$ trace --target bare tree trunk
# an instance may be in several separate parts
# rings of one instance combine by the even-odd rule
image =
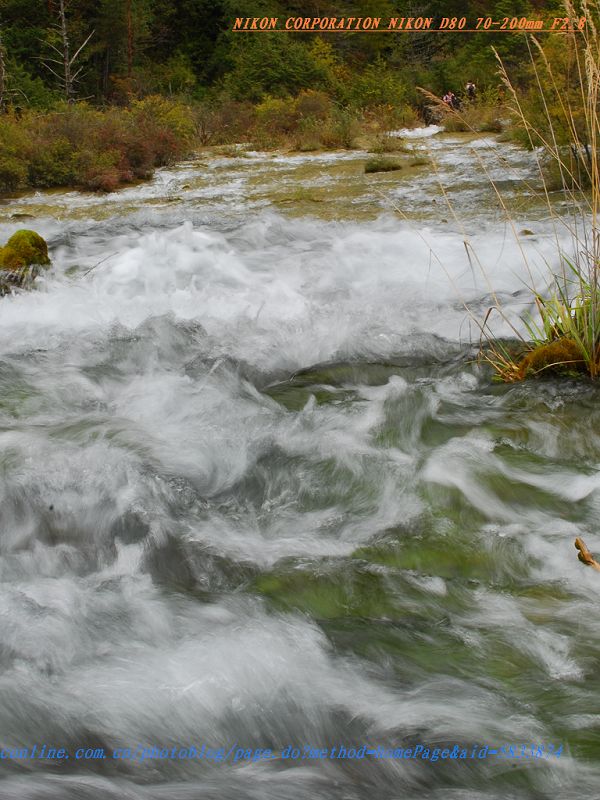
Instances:
[[[0,113],[3,113],[6,109],[6,100],[5,96],[6,84],[6,79],[5,58],[2,37],[2,32],[0,28]]]
[[[59,81],[64,91],[67,102],[72,104],[75,100],[75,82],[83,69],[83,65],[73,72],[73,66],[92,37],[95,31],[90,33],[83,43],[71,57],[70,53],[70,46],[65,4],[65,0],[58,0],[59,4],[58,9],[59,24],[52,27],[58,31],[61,41],[61,48],[50,42],[45,42],[59,58],[51,58],[47,60],[56,65],[62,73],[57,72],[49,63],[43,62],[46,67],[52,72]]]
[[[65,93],[66,98],[69,103],[73,102],[73,82],[71,72],[71,65],[69,51],[69,45],[68,32],[65,13],[65,7],[64,0],[59,0],[59,16],[62,41]]]
[[[131,89],[131,84],[133,60],[133,36],[132,13],[131,4],[132,6],[132,0],[127,0],[127,59],[129,88]]]

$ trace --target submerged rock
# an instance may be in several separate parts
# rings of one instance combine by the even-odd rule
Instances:
[[[24,229],[18,231],[12,235],[4,247],[0,247],[0,295],[7,294],[13,287],[23,287],[29,285],[39,272],[39,267],[46,267],[51,264],[46,241],[34,231]]]

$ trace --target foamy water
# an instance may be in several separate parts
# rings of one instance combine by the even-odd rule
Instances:
[[[382,759],[290,761],[227,764],[188,760],[106,761],[3,761],[2,798],[134,798],[174,800],[202,798],[594,798],[600,773],[593,753],[600,581],[574,557],[573,538],[582,533],[594,550],[600,500],[597,392],[594,386],[546,383],[498,387],[475,362],[477,323],[498,295],[513,321],[531,305],[527,285],[544,286],[557,263],[555,231],[538,210],[518,222],[535,233],[517,242],[494,208],[483,206],[463,220],[403,219],[378,204],[374,219],[329,220],[306,214],[291,216],[244,196],[252,181],[317,163],[325,180],[339,156],[251,156],[160,172],[152,183],[109,196],[52,195],[53,210],[30,224],[50,239],[54,266],[33,291],[0,300],[0,659],[0,747],[114,748],[189,745],[259,748],[358,746],[564,744],[560,759],[457,762]],[[456,138],[432,135],[444,176],[462,176],[457,196],[482,198],[486,178],[472,173],[472,147]],[[428,170],[411,184],[386,187],[389,196],[431,199],[437,178]],[[2,238],[24,225],[5,216]],[[522,155],[513,179],[533,174]],[[9,208],[42,206],[47,198],[29,198]],[[495,331],[508,336],[511,327],[497,318]],[[475,147],[490,152],[496,143],[481,139]]]

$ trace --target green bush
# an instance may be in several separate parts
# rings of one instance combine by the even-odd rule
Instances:
[[[283,96],[296,95],[300,90],[314,88],[324,90],[331,89],[335,78],[335,60],[330,46],[317,38],[310,42],[308,38],[299,40],[273,33],[266,33],[256,36],[235,36],[229,55],[234,65],[223,81],[223,90],[234,99],[260,102],[265,96],[277,94]]]
[[[60,137],[52,142],[44,142],[32,149],[29,156],[29,162],[27,166],[27,176],[29,185],[36,187],[51,187],[72,184],[75,178],[75,170],[73,149],[67,138]]]
[[[190,152],[197,137],[197,121],[190,107],[170,99],[153,96],[134,103],[131,108],[112,108],[105,111],[94,109],[84,102],[71,105],[60,102],[52,112],[45,114],[26,112],[18,118],[11,113],[0,116],[0,191],[11,191],[22,186],[47,187],[71,185],[98,191],[112,191],[130,180],[149,177],[155,167],[170,164]]]
[[[8,154],[0,154],[0,191],[14,191],[27,181],[27,167],[20,159],[15,156]]]
[[[298,120],[298,114],[295,100],[291,98],[276,98],[268,96],[261,103],[256,106],[256,118],[258,127],[273,134],[288,134],[295,130]]]
[[[78,153],[76,159],[76,167],[77,183],[83,188],[93,191],[101,191],[108,192],[115,191],[121,183],[121,174],[118,166],[120,159],[120,154],[117,150],[101,152],[91,150],[83,150]]]
[[[347,109],[336,109],[328,122],[324,127],[321,137],[322,144],[327,147],[339,147],[347,149],[352,149],[356,144],[356,140],[360,132],[360,123],[356,115]]]
[[[308,118],[319,120],[325,119],[330,115],[332,107],[332,99],[324,92],[311,89],[301,91],[296,100],[296,111],[298,116],[301,120]]]
[[[359,109],[363,109],[381,106],[390,106],[394,107],[405,104],[406,92],[406,86],[399,74],[390,70],[382,61],[367,66],[362,73],[354,74],[351,80],[347,81],[341,89],[342,99],[350,106]]]

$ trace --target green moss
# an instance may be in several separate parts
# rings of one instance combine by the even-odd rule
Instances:
[[[521,378],[543,374],[568,374],[585,372],[586,367],[581,350],[574,340],[565,337],[537,346],[522,359],[519,365],[519,374]]]
[[[4,247],[0,248],[0,295],[7,293],[14,286],[23,286],[35,276],[37,267],[50,265],[47,245],[44,239],[34,231],[23,229],[12,235]]]
[[[44,239],[34,231],[24,229],[18,231],[10,237],[4,250],[8,252],[5,257],[12,259],[16,258],[22,260],[20,266],[43,265],[50,265],[47,245]]]
[[[0,267],[5,270],[16,271],[21,269],[26,266],[26,264],[23,258],[19,253],[9,246],[6,246],[0,249]]]

